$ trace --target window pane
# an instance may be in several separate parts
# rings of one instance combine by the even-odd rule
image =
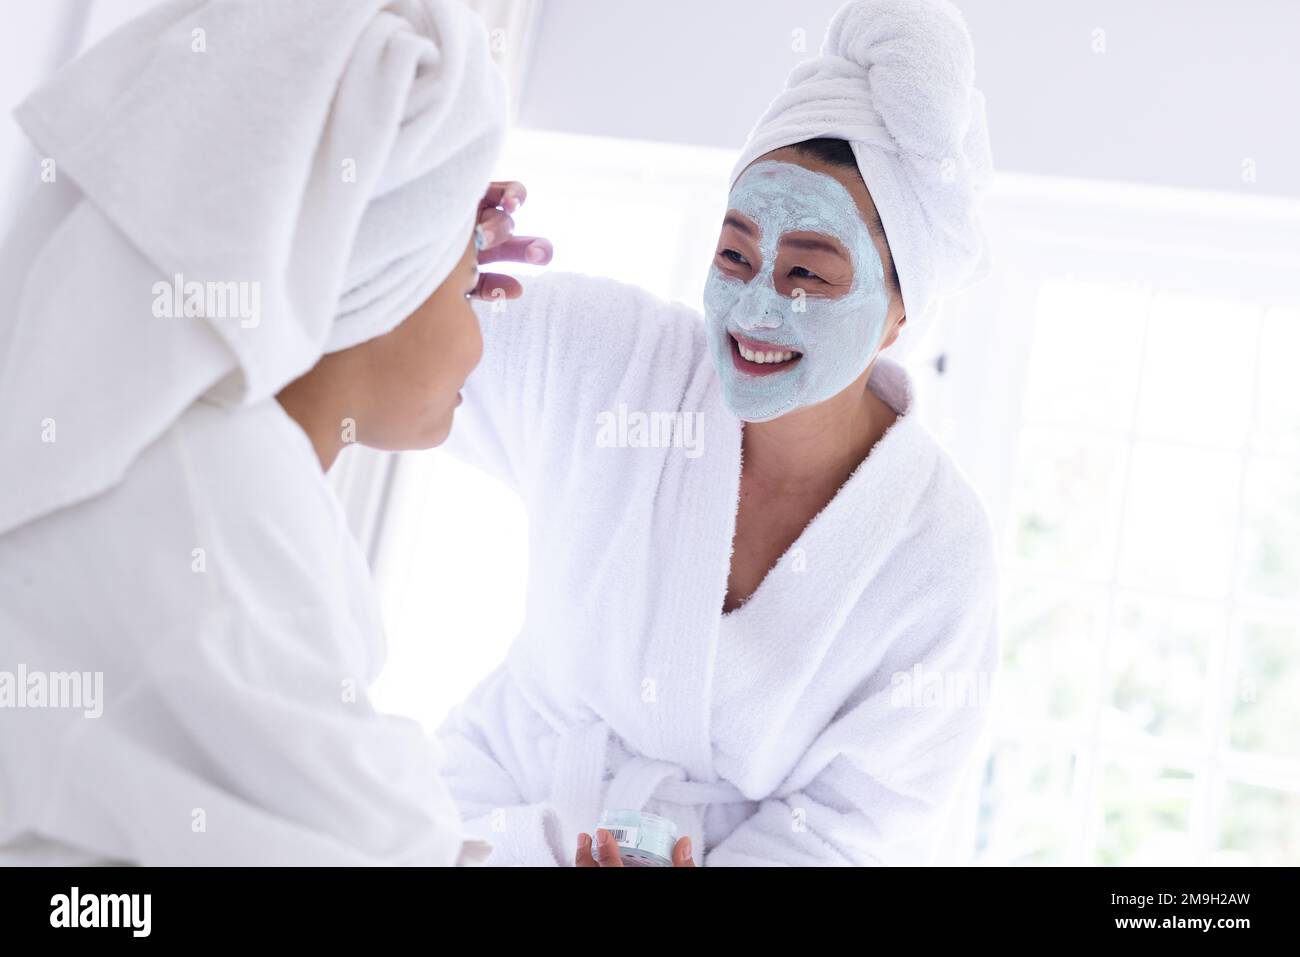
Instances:
[[[1008,741],[996,748],[989,762],[980,825],[981,863],[1004,865],[1057,865],[1066,863],[1066,856],[1075,828],[1069,813],[1070,796],[1075,760],[1070,748]]]
[[[1136,284],[1084,281],[1068,277],[1050,277],[1041,284],[1035,309],[1034,328],[1025,401],[1026,420],[1109,428],[1129,426],[1136,396],[1149,290]]]
[[[1297,383],[1297,359],[1300,355],[1300,307],[1273,307],[1265,312],[1262,322],[1255,427],[1253,446],[1258,450],[1300,455],[1300,387]]]
[[[1104,624],[1104,593],[1098,589],[1081,589],[1025,584],[1009,590],[1004,606],[1003,657],[996,699],[1004,720],[1014,725],[1031,722],[1040,727],[1045,720],[1080,725],[1091,716]]]
[[[1098,834],[1096,862],[1104,865],[1173,866],[1196,863],[1189,830],[1194,778],[1187,770],[1152,767],[1149,762],[1125,761],[1111,763],[1104,768],[1100,790],[1102,825]]]
[[[1026,427],[1021,436],[1016,472],[1015,535],[1016,556],[1040,568],[1066,572],[1082,578],[1108,578],[1112,570],[1122,492],[1125,444],[1121,439]]]
[[[1126,503],[1119,575],[1121,584],[1196,597],[1222,598],[1226,595],[1235,541],[1240,467],[1238,456],[1226,453],[1139,441],[1134,444],[1128,498]]]
[[[1212,863],[1219,865],[1300,866],[1300,794],[1229,782],[1226,789],[1218,852]]]
[[[1211,298],[1206,296],[1158,294],[1152,300],[1147,344],[1137,411],[1136,428],[1140,435],[1241,449],[1249,427],[1258,340],[1259,310],[1252,303]]]
[[[1252,456],[1247,463],[1243,524],[1242,588],[1254,595],[1283,598],[1300,598],[1300,461],[1281,457]]]
[[[1108,655],[1107,680],[1107,706],[1103,714],[1106,730],[1115,735],[1136,733],[1196,740],[1203,732],[1207,711],[1205,704],[1207,665],[1212,648],[1221,647],[1219,640],[1226,632],[1226,619],[1221,605],[1200,602],[1162,599],[1127,594],[1118,599]]]
[[[1229,737],[1232,747],[1245,751],[1266,753],[1294,758],[1300,751],[1300,661],[1296,658],[1300,645],[1300,622],[1293,618],[1276,620],[1257,619],[1246,621],[1242,626],[1237,656]]]
[[[464,699],[479,681],[503,660],[508,646],[524,623],[524,588],[527,575],[527,519],[520,498],[503,484],[440,450],[407,453],[391,498],[401,522],[390,521],[386,534],[380,584],[388,642],[387,661],[371,690],[376,704],[383,710],[410,716],[431,730],[441,724],[450,706]]]

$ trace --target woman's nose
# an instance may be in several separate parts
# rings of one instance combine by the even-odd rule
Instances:
[[[744,330],[775,329],[782,325],[783,317],[779,306],[769,303],[756,303],[750,308],[739,310],[738,323]]]
[[[777,293],[771,282],[770,274],[766,273],[757,276],[747,287],[737,310],[738,324],[745,330],[765,330],[778,328],[782,324],[784,317],[783,306],[788,306]]]

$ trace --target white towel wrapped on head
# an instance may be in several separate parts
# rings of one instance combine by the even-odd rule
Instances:
[[[9,474],[0,501],[0,532],[110,488],[149,444],[204,392],[229,403],[256,404],[311,368],[320,357],[390,331],[436,289],[462,256],[505,129],[505,85],[490,60],[484,24],[458,0],[171,0],[130,23],[73,62],[19,108],[16,118],[52,166],[59,184],[73,183],[80,195],[72,202],[47,186],[36,202],[63,202],[57,228],[42,236],[16,229],[7,242],[0,279],[0,458]],[[256,291],[260,316],[158,317],[153,312],[155,284],[177,278]],[[57,442],[41,439],[46,420],[57,427]]]
[[[819,137],[848,140],[882,221],[898,274],[910,331],[899,340],[900,346],[917,342],[936,297],[981,275],[987,267],[984,238],[976,215],[979,197],[993,172],[982,93],[974,87],[973,49],[962,16],[948,0],[851,0],[833,17],[819,56],[798,65],[751,133],[731,174],[732,184],[752,161],[773,150]]]

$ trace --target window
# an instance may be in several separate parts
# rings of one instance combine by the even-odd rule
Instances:
[[[1300,355],[1300,214],[1289,204],[1137,188],[1004,183],[994,217],[1013,258],[1030,341],[1010,482],[1004,563],[1003,666],[978,832],[977,860],[987,863],[1153,864],[1300,864],[1300,381],[1294,364]]]

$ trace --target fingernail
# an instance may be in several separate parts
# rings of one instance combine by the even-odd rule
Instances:
[[[609,835],[607,831],[601,830],[597,830],[597,841],[600,846],[603,847],[608,843]]]
[[[692,847],[690,839],[686,837],[683,849],[683,856],[685,860],[690,860],[692,856]]]
[[[577,846],[579,850],[583,849],[587,835],[584,833],[579,833],[577,836]]]
[[[534,243],[528,247],[525,253],[525,257],[528,262],[536,264],[544,261],[545,257],[545,252],[544,248]]]

